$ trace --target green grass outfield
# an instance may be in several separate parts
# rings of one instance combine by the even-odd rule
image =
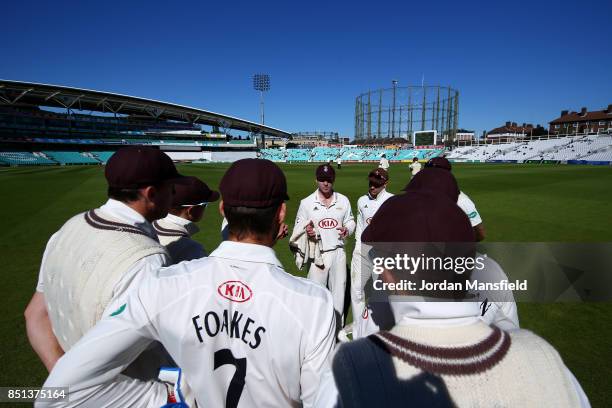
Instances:
[[[35,288],[40,260],[47,240],[69,217],[79,212],[96,207],[105,201],[105,184],[102,167],[72,166],[66,167],[0,168],[0,207],[4,225],[0,232],[1,287],[2,307],[0,317],[0,366],[0,386],[40,386],[47,375],[44,368],[30,348],[25,334],[23,311]],[[612,241],[612,168],[592,166],[512,165],[455,165],[454,172],[461,187],[475,202],[485,222],[489,241]],[[522,327],[533,330],[553,344],[581,383],[594,406],[609,406],[612,395],[612,368],[612,303],[591,303],[587,304],[519,304],[519,315]],[[289,185],[288,222],[292,226],[300,199],[315,190],[314,165],[283,165]],[[372,165],[346,163],[337,175],[336,190],[348,196],[355,207],[357,199],[367,188],[366,176]],[[220,243],[220,218],[216,206],[209,206],[201,224],[202,230],[195,237],[210,251]],[[199,176],[215,189],[227,165],[181,165],[179,170],[185,174]],[[394,164],[390,171],[391,180],[389,191],[398,193],[410,178],[406,164]],[[304,275],[303,271],[297,271],[285,240],[276,247],[279,259],[291,273]],[[352,252],[352,241],[348,253]],[[612,273],[612,269],[601,273]]]

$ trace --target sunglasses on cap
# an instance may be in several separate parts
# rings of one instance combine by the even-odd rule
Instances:
[[[206,202],[200,202],[202,203],[192,204],[186,204],[180,206],[182,207],[186,207],[201,206],[205,208],[210,203]]]

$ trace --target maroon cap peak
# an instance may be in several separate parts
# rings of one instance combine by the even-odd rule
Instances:
[[[230,167],[224,175],[220,183],[219,187],[224,204],[228,206],[239,207],[264,208],[279,204],[288,199],[286,178],[281,169],[274,163],[268,160],[262,159],[253,159],[249,158],[236,161]]]
[[[404,191],[411,192],[430,192],[444,195],[454,202],[458,200],[460,191],[455,178],[452,173],[444,169],[432,167],[426,167],[415,175],[404,189]]]
[[[319,166],[318,166],[315,173],[316,175],[316,179],[319,181],[325,181],[334,182],[335,180],[335,171],[333,167],[328,164],[323,164]]]
[[[432,167],[444,169],[450,171],[451,171],[452,167],[451,162],[450,164],[449,160],[444,157],[435,157],[431,159],[425,164],[425,167]]]
[[[193,176],[186,176],[181,184],[177,184],[175,187],[175,194],[173,200],[173,207],[196,205],[203,203],[208,203],[216,201],[219,199],[219,193],[210,189],[207,184],[202,181],[198,178]]]
[[[379,168],[378,168],[371,170],[368,176],[369,180],[383,184],[389,180],[389,176],[387,171],[385,169]]]
[[[121,148],[114,153],[106,163],[105,174],[109,187],[118,188],[140,188],[144,186],[157,184],[165,181],[182,182],[183,176],[179,174],[171,158],[163,152],[157,149],[147,146],[130,146]]]
[[[474,234],[469,220],[463,211],[454,202],[443,195],[425,191],[409,191],[405,194],[394,196],[387,200],[379,209],[362,235],[362,242],[369,243],[432,242],[474,242]]]

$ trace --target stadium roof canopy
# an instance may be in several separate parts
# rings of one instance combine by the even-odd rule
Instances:
[[[41,106],[127,115],[147,115],[156,119],[177,121],[214,126],[281,137],[288,137],[290,133],[282,130],[226,115],[186,106],[120,94],[54,85],[6,80],[0,80],[0,104],[26,104]]]

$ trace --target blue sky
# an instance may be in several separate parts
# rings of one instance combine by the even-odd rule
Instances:
[[[390,86],[391,79],[398,79],[400,85],[419,85],[423,74],[427,85],[449,85],[460,91],[459,126],[480,131],[502,125],[506,120],[544,124],[558,116],[560,110],[601,109],[612,102],[612,1],[535,1],[524,2],[423,1],[329,2],[219,2],[39,2],[23,1],[6,3],[3,8],[2,40],[0,44],[0,78],[56,84],[115,92],[184,104],[257,121],[259,116],[258,95],[251,87],[252,73],[265,72],[271,75],[272,90],[266,95],[266,124],[290,131],[326,130],[352,136],[354,127],[354,98],[366,90]]]

